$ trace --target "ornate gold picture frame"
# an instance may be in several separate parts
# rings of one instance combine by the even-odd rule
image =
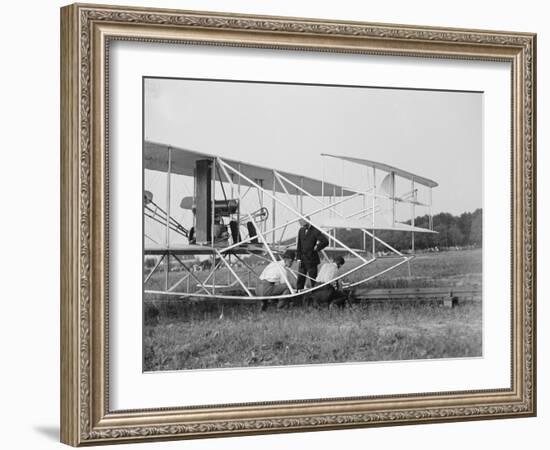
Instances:
[[[536,217],[536,35],[528,33],[440,28],[247,15],[76,4],[61,8],[61,411],[61,441],[74,446],[168,439],[187,439],[222,436],[302,431],[514,417],[530,417],[536,414]],[[115,173],[109,171],[109,94],[110,45],[118,41],[263,49],[271,51],[292,50],[298,56],[305,52],[416,58],[419,62],[431,60],[490,61],[510,63],[511,147],[501,158],[511,157],[511,219],[510,386],[503,388],[365,396],[359,391],[356,396],[315,399],[292,399],[221,404],[165,406],[115,411],[111,405],[109,327],[109,256],[109,186]]]

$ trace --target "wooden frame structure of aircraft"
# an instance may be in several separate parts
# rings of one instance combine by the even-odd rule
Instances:
[[[159,298],[206,298],[248,300],[259,300],[289,298],[307,294],[355,274],[355,280],[346,284],[348,289],[368,282],[410,261],[415,255],[402,253],[376,235],[379,230],[387,230],[411,233],[411,246],[414,251],[414,233],[434,233],[431,211],[432,189],[437,186],[436,182],[389,165],[352,157],[322,154],[323,160],[333,159],[350,162],[365,170],[365,180],[371,180],[363,189],[354,189],[329,182],[324,179],[317,179],[158,143],[146,141],[144,145],[144,169],[166,173],[166,207],[162,208],[154,202],[152,192],[144,191],[144,219],[163,225],[165,232],[164,243],[144,242],[144,258],[156,257],[156,262],[144,279],[144,292]],[[329,239],[329,247],[322,251],[325,259],[328,254],[343,253],[354,259],[356,264],[322,285],[313,283],[298,293],[292,283],[299,272],[290,269],[284,278],[290,294],[265,297],[255,295],[255,279],[259,279],[260,272],[254,264],[260,261],[277,262],[285,250],[294,246],[296,236],[284,237],[286,231],[296,225],[300,220],[309,223]],[[186,227],[171,215],[170,207],[173,194],[171,178],[175,174],[191,177],[194,181],[193,197],[184,197],[179,206],[193,211],[193,223]],[[357,229],[363,234],[363,249],[351,248],[337,237],[337,229]],[[377,259],[376,244],[385,248],[395,260],[389,267],[371,272],[366,269]],[[210,260],[209,270],[199,273],[187,265],[185,259],[198,257]],[[400,202],[411,206],[411,223],[399,222],[396,217],[396,207]],[[414,221],[416,207],[428,208],[429,228],[415,226]],[[252,189],[257,192],[258,204],[253,208],[245,206],[244,199]],[[174,281],[170,281],[170,267],[172,263],[178,264],[184,272]],[[410,181],[410,191],[401,194],[397,193],[397,179]],[[429,191],[428,202],[419,202],[417,194],[419,184]],[[171,243],[171,233],[176,233],[187,240],[186,244]],[[389,218],[382,213],[380,204],[383,200],[391,205]],[[344,212],[344,205],[355,204],[353,211]],[[377,187],[377,171],[385,177]],[[164,268],[164,276],[157,276],[156,285],[152,281]],[[304,199],[308,199],[309,209],[304,211]],[[280,210],[285,210],[287,217],[282,221]],[[216,187],[221,191],[221,198],[217,198]],[[158,278],[164,279],[160,288]],[[372,245],[367,249],[367,240]]]

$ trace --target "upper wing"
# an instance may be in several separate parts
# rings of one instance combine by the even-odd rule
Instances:
[[[369,167],[375,168],[390,173],[394,173],[399,176],[406,179],[412,180],[416,183],[429,187],[433,188],[438,186],[438,183],[432,180],[392,166],[386,164],[373,161],[365,159],[353,157],[341,156],[329,154],[322,154],[323,156],[327,156],[352,162]]]
[[[193,177],[196,161],[202,159],[215,159],[217,156],[149,141],[144,142],[144,163],[145,169],[167,172],[168,168],[168,148],[172,149],[171,164],[171,172]],[[221,158],[225,162],[251,179],[261,181],[261,185],[265,189],[283,193],[284,191],[275,178],[274,169],[225,158]],[[353,195],[353,191],[348,190],[341,186],[308,177],[281,171],[276,171],[314,196],[338,194],[346,196]],[[242,177],[240,181],[241,186],[250,186]],[[239,178],[236,174],[233,182],[237,184]],[[221,181],[226,181],[225,176]]]

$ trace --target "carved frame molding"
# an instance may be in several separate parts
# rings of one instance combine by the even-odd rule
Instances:
[[[357,427],[510,417],[533,416],[536,412],[536,292],[536,185],[535,134],[536,38],[534,34],[318,20],[75,4],[61,9],[61,164],[62,200],[61,297],[62,317],[61,344],[61,433],[62,441],[73,446],[157,439],[190,438]],[[316,400],[118,412],[111,412],[108,407],[108,303],[107,299],[108,273],[108,195],[108,118],[107,101],[109,44],[113,39],[263,48],[412,56],[430,58],[449,58],[509,61],[512,66],[512,248],[512,387],[508,390],[413,394],[403,396]]]

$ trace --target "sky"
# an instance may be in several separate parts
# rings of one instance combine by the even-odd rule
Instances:
[[[144,137],[149,140],[321,179],[324,169],[327,180],[354,188],[364,183],[365,171],[349,163],[343,165],[335,160],[322,162],[321,152],[363,158],[389,164],[435,181],[440,185],[433,189],[432,213],[449,212],[456,215],[482,207],[483,111],[483,94],[478,92],[436,91],[383,88],[308,85],[146,78],[144,82]],[[164,185],[163,174],[145,174],[145,185]],[[179,191],[191,193],[192,185],[181,179]]]

